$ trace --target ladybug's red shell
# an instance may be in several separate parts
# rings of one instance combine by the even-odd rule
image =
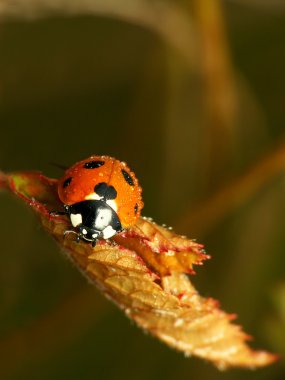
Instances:
[[[95,189],[96,185],[103,183],[113,187],[115,190],[114,206],[123,228],[127,228],[134,225],[140,214],[143,204],[141,194],[142,191],[134,174],[125,163],[107,156],[92,156],[77,163],[65,171],[63,178],[59,179],[58,188],[59,199],[66,205],[70,205],[90,199],[96,199],[97,194]]]

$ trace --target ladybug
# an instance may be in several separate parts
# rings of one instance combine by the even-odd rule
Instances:
[[[58,194],[64,208],[64,212],[56,213],[68,215],[74,230],[66,231],[65,233],[75,233],[77,242],[81,240],[92,243],[93,248],[96,245],[97,239],[108,239],[120,232],[134,225],[139,217],[143,206],[141,194],[142,190],[134,173],[128,168],[127,164],[109,156],[92,156],[75,164],[66,170],[63,176],[58,182]]]

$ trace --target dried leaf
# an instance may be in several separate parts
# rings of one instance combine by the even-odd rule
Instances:
[[[185,273],[193,273],[193,264],[199,264],[207,257],[199,244],[178,235],[166,228],[159,226],[147,218],[141,218],[134,227],[115,237],[113,242],[100,241],[95,248],[83,242],[76,243],[71,236],[64,238],[63,232],[71,226],[67,218],[51,216],[49,211],[61,209],[56,189],[57,181],[45,177],[39,173],[14,173],[7,177],[8,187],[36,211],[46,229],[58,242],[75,265],[128,315],[132,319],[141,327],[168,344],[188,355],[192,354],[213,362],[218,368],[222,369],[232,366],[248,367],[252,368],[269,364],[277,359],[276,355],[261,351],[254,351],[246,343],[248,337],[239,326],[230,322],[235,317],[220,310],[217,301],[201,297],[194,288]]]
[[[200,265],[204,259],[210,258],[202,251],[203,246],[183,236],[180,236],[174,233],[169,229],[160,226],[155,223],[149,218],[140,218],[134,227],[131,228],[126,232],[117,236],[113,239],[118,243],[134,251],[144,259],[150,267],[163,276],[174,272],[191,273],[191,274],[195,273],[193,269],[193,264]]]

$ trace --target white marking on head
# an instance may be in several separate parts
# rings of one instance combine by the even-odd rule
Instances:
[[[94,239],[98,237],[98,235],[99,234],[95,233],[93,234],[92,235],[92,236]]]
[[[103,237],[104,239],[108,239],[113,236],[116,235],[117,231],[112,228],[113,227],[109,225],[109,226],[106,227],[103,231]]]
[[[112,218],[112,214],[111,210],[107,209],[101,209],[98,213],[97,217],[96,218],[96,229],[101,230],[102,230],[109,225],[110,225]]]
[[[86,200],[100,200],[104,197],[98,195],[98,194],[94,192],[95,193],[92,193],[86,196],[85,199]]]
[[[87,230],[86,229],[82,229],[82,232],[85,236],[87,234]]]
[[[82,224],[82,215],[80,214],[73,214],[71,212],[70,216],[70,219],[73,226],[73,227],[77,227],[78,225]]]

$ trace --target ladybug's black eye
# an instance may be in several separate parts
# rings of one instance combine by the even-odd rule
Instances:
[[[125,180],[130,186],[134,186],[134,182],[133,179],[128,172],[123,169],[121,171],[123,175]]]
[[[72,177],[70,177],[66,179],[63,184],[63,188],[64,188],[70,185],[71,181],[72,181]]]
[[[106,163],[103,161],[88,161],[90,162],[86,162],[84,165],[84,168],[89,169],[93,169],[98,168],[104,165]]]

